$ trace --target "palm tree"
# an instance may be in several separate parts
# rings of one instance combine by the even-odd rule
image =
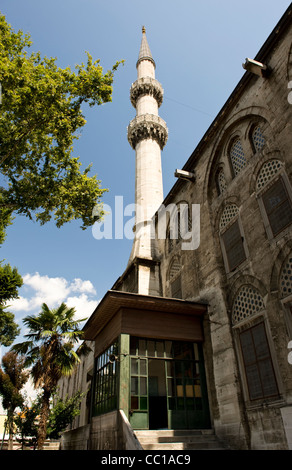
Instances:
[[[79,325],[84,319],[77,321],[74,320],[75,308],[68,308],[63,302],[58,308],[50,310],[47,305],[43,303],[41,312],[35,316],[27,316],[23,321],[25,325],[29,328],[29,333],[25,336],[29,340],[13,346],[13,350],[22,354],[26,355],[26,365],[31,366],[31,373],[35,388],[42,388],[42,400],[38,433],[38,449],[42,449],[46,438],[47,422],[49,414],[50,399],[55,389],[60,378],[65,375],[71,375],[75,367],[80,360],[80,351],[75,352],[74,347],[82,338],[83,332],[79,329]]]

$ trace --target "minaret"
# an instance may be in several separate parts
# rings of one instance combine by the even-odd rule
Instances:
[[[166,143],[168,135],[166,123],[158,116],[158,111],[163,99],[163,90],[160,84],[155,78],[155,64],[147,41],[145,27],[143,27],[141,45],[137,65],[137,79],[132,85],[130,91],[131,102],[136,111],[136,116],[130,123],[128,127],[128,141],[135,151],[136,157],[135,192],[136,215],[134,228],[135,234],[132,251],[129,260],[129,264],[135,260],[155,260],[155,250],[154,241],[151,235],[152,218],[163,201],[163,191],[161,161],[161,151]],[[150,280],[138,283],[138,292],[148,294],[149,290]]]

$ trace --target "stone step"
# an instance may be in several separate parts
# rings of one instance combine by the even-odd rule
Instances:
[[[144,450],[221,450],[225,448],[220,442],[212,429],[207,430],[148,430],[134,431],[136,436]]]

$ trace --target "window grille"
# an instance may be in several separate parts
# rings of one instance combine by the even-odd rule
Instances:
[[[292,253],[291,253],[288,258],[283,267],[280,276],[280,297],[283,298],[288,296],[292,294]]]
[[[270,227],[275,237],[278,234],[288,226],[292,223],[292,207],[290,199],[288,195],[286,187],[281,177],[263,194],[262,198],[267,216],[269,220]]]
[[[260,126],[256,126],[253,130],[252,135],[252,140],[254,147],[255,151],[257,152],[261,150],[265,144],[265,140]]]
[[[169,276],[170,280],[171,280],[180,272],[181,268],[181,266],[178,260],[174,260],[171,266]]]
[[[176,279],[171,282],[171,294],[172,298],[174,298],[181,299],[182,297],[181,278],[180,274]]]
[[[235,177],[246,165],[246,160],[240,139],[237,139],[233,144],[230,150],[230,157]]]
[[[262,322],[240,333],[240,341],[249,395],[250,400],[264,399],[278,395],[278,388],[276,380],[269,346],[266,334],[264,323]]]
[[[226,190],[227,186],[223,169],[220,169],[218,173],[217,174],[217,182],[219,193],[220,194],[221,194]]]
[[[252,286],[248,285],[244,285],[240,290],[233,304],[232,313],[232,324],[234,325],[256,313],[264,309],[264,302],[262,297],[258,290]]]
[[[236,204],[228,204],[224,209],[224,210],[221,217],[219,227],[220,231],[221,231],[227,226],[229,222],[237,216],[239,212],[239,210]]]
[[[224,245],[228,266],[228,271],[230,272],[237,268],[246,258],[245,249],[244,250],[243,239],[237,219],[222,235],[222,238]]]
[[[256,190],[258,191],[264,187],[279,171],[283,166],[283,164],[280,160],[274,159],[267,161],[262,167],[260,171],[257,179]]]

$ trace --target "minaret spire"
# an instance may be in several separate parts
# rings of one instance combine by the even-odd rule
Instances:
[[[149,60],[153,62],[155,68],[155,62],[154,62],[146,36],[146,29],[144,25],[142,28],[142,37],[139,55],[138,60],[136,66],[138,67],[139,64],[141,60]]]
[[[161,151],[165,146],[168,136],[167,124],[158,116],[158,109],[162,103],[163,97],[163,90],[160,84],[155,78],[155,63],[150,50],[146,36],[146,30],[143,25],[142,32],[142,39],[137,64],[137,79],[132,85],[130,91],[131,102],[136,111],[136,116],[130,123],[128,127],[128,141],[136,153],[135,200],[136,208],[135,237],[129,263],[136,259],[154,260],[155,256],[154,241],[151,236],[152,218],[163,201],[163,191],[161,161]],[[145,285],[137,292],[149,294]]]

